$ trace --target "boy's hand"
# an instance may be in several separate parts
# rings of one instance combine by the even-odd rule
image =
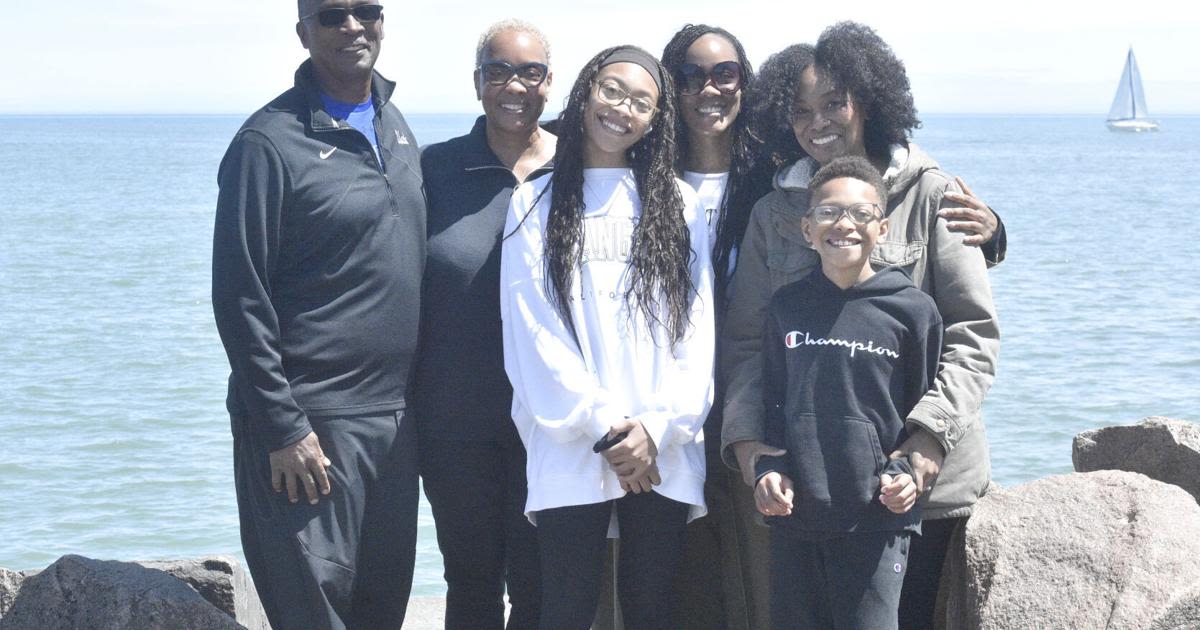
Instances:
[[[769,472],[762,477],[756,485],[754,494],[757,509],[765,516],[786,516],[792,513],[794,493],[792,480],[788,476],[775,472]]]
[[[782,456],[786,454],[785,450],[773,447],[757,440],[746,440],[733,443],[732,447],[744,482],[750,487],[755,487],[756,483],[756,464],[759,458],[765,456]]]
[[[916,484],[911,476],[907,474],[901,474],[894,477],[884,473],[880,478],[880,502],[892,512],[898,514],[906,513],[912,508],[919,496]]]
[[[655,463],[657,449],[641,422],[635,419],[626,418],[614,424],[610,429],[609,436],[614,436],[622,432],[628,432],[625,438],[612,447],[601,453],[618,476],[622,488],[637,493],[650,490],[652,486],[661,482]]]

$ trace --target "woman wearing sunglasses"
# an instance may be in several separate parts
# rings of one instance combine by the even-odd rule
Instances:
[[[421,476],[435,521],[447,585],[446,627],[460,629],[504,629],[504,592],[508,593],[511,610],[507,623],[509,630],[538,628],[540,577],[535,531],[524,515],[526,454],[510,418],[512,391],[504,372],[500,310],[500,240],[511,193],[521,183],[549,172],[557,138],[538,125],[552,81],[547,40],[535,26],[514,19],[494,24],[481,37],[476,48],[474,86],[484,112],[467,135],[426,147],[421,158],[428,205],[428,257],[424,282],[422,341],[411,409],[418,422]]]
[[[987,274],[987,261],[1003,258],[1002,225],[995,240],[987,227],[998,223],[988,207],[908,139],[918,122],[904,65],[871,28],[845,21],[825,30],[815,47],[793,46],[764,64],[762,89],[758,93],[767,114],[762,132],[777,161],[791,161],[775,176],[775,191],[755,204],[730,291],[732,295],[722,336],[722,373],[728,375],[722,453],[752,481],[755,459],[763,453],[762,336],[765,308],[775,290],[804,276],[819,264],[819,257],[801,233],[801,218],[808,206],[809,183],[815,170],[840,156],[864,156],[881,173],[888,188],[888,233],[869,257],[874,267],[899,266],[909,273],[914,284],[934,298],[944,323],[944,339],[935,383],[905,420],[908,437],[894,455],[907,454],[912,464],[925,519],[922,534],[912,540],[901,600],[900,627],[932,627],[933,607],[949,536],[984,492],[990,477],[988,449],[979,410],[993,378],[999,345],[999,332]],[[772,612],[786,609],[794,580],[778,580],[772,575]],[[769,499],[791,505],[777,487]],[[772,550],[784,543],[778,530],[772,532]],[[969,226],[944,219],[967,217]],[[983,249],[967,245],[987,241]]]
[[[675,79],[678,97],[676,132],[679,154],[675,164],[683,179],[695,189],[705,213],[713,261],[718,328],[722,319],[727,291],[753,203],[770,191],[770,171],[756,159],[758,146],[750,132],[749,117],[744,106],[755,85],[755,75],[740,41],[725,29],[701,24],[685,26],[674,35],[663,51],[662,62]],[[766,598],[754,595],[767,589],[767,529],[758,523],[752,492],[733,471],[724,466],[719,455],[721,428],[721,387],[718,380],[713,410],[704,424],[706,469],[705,496],[709,515],[689,524],[674,605],[675,627],[697,629],[722,628],[750,630],[769,626]]]
[[[654,57],[633,46],[605,50],[584,65],[561,116],[554,173],[519,187],[512,197],[503,245],[501,279],[505,366],[514,390],[512,416],[529,454],[527,514],[536,525],[542,566],[542,628],[589,629],[596,611],[608,532],[613,518],[622,543],[616,574],[625,626],[634,630],[670,628],[670,599],[686,522],[704,514],[701,427],[710,406],[714,342],[712,280],[707,225],[691,189],[674,177],[675,104],[670,98],[672,79]]]

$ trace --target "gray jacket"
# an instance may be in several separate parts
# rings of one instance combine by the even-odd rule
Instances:
[[[871,254],[872,267],[899,266],[909,273],[915,285],[934,298],[944,322],[944,343],[936,377],[929,392],[918,402],[905,421],[935,435],[947,453],[937,484],[923,507],[926,520],[967,515],[990,481],[989,453],[980,408],[993,379],[999,348],[999,330],[984,257],[979,248],[962,246],[962,235],[950,232],[936,215],[946,191],[959,191],[952,178],[911,142],[907,147],[894,147],[892,163],[887,172],[889,232]],[[808,185],[817,165],[808,157],[779,172],[773,191],[754,205],[730,290],[729,306],[722,330],[723,351],[718,369],[726,387],[721,453],[729,466],[738,466],[730,445],[745,440],[764,439],[761,342],[766,310],[774,291],[803,277],[819,265],[819,257],[801,234],[800,219],[808,205]]]

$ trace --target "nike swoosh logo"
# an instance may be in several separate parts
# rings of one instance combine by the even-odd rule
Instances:
[[[327,151],[320,151],[320,159],[324,160],[329,158],[337,149],[337,147],[333,147]]]

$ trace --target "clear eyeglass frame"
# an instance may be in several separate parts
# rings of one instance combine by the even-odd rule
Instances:
[[[636,118],[644,122],[650,122],[659,113],[659,108],[654,105],[646,98],[630,96],[629,92],[613,81],[603,81],[601,82],[593,82],[594,92],[599,101],[611,107],[617,107],[627,102],[630,104],[629,111]]]
[[[882,210],[878,204],[867,202],[859,202],[845,207],[831,204],[826,204],[815,206],[809,211],[809,217],[817,224],[832,224],[840,220],[842,216],[847,216],[854,225],[861,226],[882,218]]]

